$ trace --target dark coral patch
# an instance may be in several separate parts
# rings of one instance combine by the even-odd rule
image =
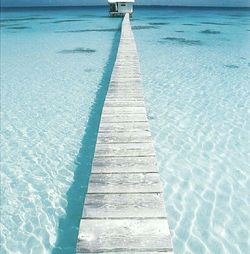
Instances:
[[[56,31],[56,33],[76,33],[91,32],[111,32],[118,31],[121,29],[119,28],[107,28],[103,29],[85,29],[77,30],[61,31]]]
[[[173,42],[178,44],[191,46],[196,45],[202,45],[202,42],[199,40],[191,40],[183,38],[175,37],[166,37],[161,39],[164,41],[160,41],[158,42],[162,42],[166,41]]]
[[[240,13],[242,14],[236,14],[228,15],[226,16],[232,17],[236,17],[241,18],[250,16],[247,14]]]
[[[223,26],[232,25],[232,23],[227,23],[213,22],[200,22],[201,24],[212,25],[219,25]]]
[[[100,16],[89,14],[85,14],[77,16],[80,18],[89,18],[102,17],[108,17],[106,16]]]
[[[70,50],[68,49],[59,51],[58,53],[66,54],[77,53],[83,53],[88,54],[96,52],[96,50],[88,48],[84,48],[78,47],[80,48],[70,49]]]
[[[7,27],[7,29],[20,30],[30,29],[30,27],[26,26],[9,26],[11,27]]]
[[[60,24],[58,23],[65,23],[78,22],[85,21],[82,19],[70,19],[66,20],[58,20],[50,23]]]
[[[188,26],[199,26],[197,24],[189,23],[185,23],[181,25]]]
[[[16,27],[23,26],[21,22],[21,24],[19,23],[0,23],[0,26],[3,27]]]
[[[205,30],[200,31],[200,33],[207,34],[219,34],[222,32],[214,30],[207,29]]]
[[[89,73],[93,71],[93,69],[87,68],[89,69],[84,69],[85,72]]]
[[[157,29],[158,27],[157,26],[149,25],[139,25],[135,26],[132,26],[132,29],[134,30],[138,30],[153,29]]]
[[[167,16],[169,17],[165,16],[158,16],[154,17],[150,17],[146,19],[153,20],[168,20],[177,19],[180,17],[172,16]]]
[[[148,24],[154,26],[157,25],[155,26],[160,25],[168,25],[171,23],[167,22],[151,22]]]
[[[230,64],[228,65],[224,65],[225,67],[233,69],[238,69],[240,67],[237,65]]]
[[[27,21],[42,20],[50,20],[54,18],[44,17],[24,17],[22,18],[7,18],[1,19],[1,22],[5,23],[12,22],[23,21]]]

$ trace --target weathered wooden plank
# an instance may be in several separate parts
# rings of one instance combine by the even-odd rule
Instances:
[[[130,85],[131,87],[128,89],[126,90],[130,90],[132,89],[134,90],[143,92],[143,88],[142,84],[135,85],[137,83],[139,83],[139,80],[135,80],[119,79],[116,78],[116,82],[122,82],[118,85],[111,85],[109,91],[111,90],[118,89],[124,89],[125,91],[126,85]],[[132,88],[131,89],[132,85],[134,85],[134,87]]]
[[[139,76],[138,77],[128,76],[116,76],[115,78],[116,82],[122,81],[123,82],[132,82],[136,83],[137,82],[141,82],[141,80]],[[112,80],[114,80],[113,77]]]
[[[140,99],[140,100],[144,98],[142,93],[135,93],[129,92],[127,93],[122,91],[118,91],[114,93],[108,93],[106,98],[109,99],[116,99],[127,100]]]
[[[99,129],[99,132],[116,132],[118,131],[123,132],[127,132],[134,131],[132,132],[139,131],[150,131],[148,122],[120,122],[114,123],[102,122],[102,123]]]
[[[122,173],[141,172],[157,172],[158,174],[158,170],[155,157],[99,157],[95,157],[93,162],[92,173],[119,173],[124,172]]]
[[[122,194],[87,194],[85,202],[83,212],[83,217],[88,218],[123,218],[121,217],[130,218],[128,217],[135,218],[139,217],[148,218],[158,217],[162,218],[166,216],[164,208],[162,201],[163,197],[161,193],[137,194],[129,194],[126,193]]]
[[[134,70],[136,67],[139,72],[138,68],[139,70],[139,63],[135,62],[133,62],[133,65],[131,62],[125,63],[127,64],[123,63],[117,61],[115,67],[118,68],[122,68],[132,70]]]
[[[126,93],[124,92],[130,92],[128,93],[135,92],[133,93],[143,94],[143,87],[141,85],[137,85],[133,83],[122,83],[124,84],[116,85],[111,85],[110,88],[109,93],[114,93],[118,91],[122,92]]]
[[[115,101],[107,101],[109,100],[105,101],[105,105],[103,106],[108,107],[144,107],[145,105],[144,106],[144,101],[117,101],[119,100]]]
[[[111,129],[115,131],[116,129],[118,130],[126,128],[125,132],[126,131],[135,131],[139,130],[140,131],[144,131],[142,130],[148,131],[149,125],[145,114],[139,113],[132,113],[125,115],[120,115],[117,113],[113,113],[107,114],[108,113],[104,114],[101,120],[100,130],[101,132],[106,131],[110,131]],[[108,118],[113,118],[113,119],[110,123],[108,120]],[[138,119],[134,118],[131,117],[138,117]]]
[[[110,91],[109,89],[108,95],[117,95],[130,96],[128,97],[133,96],[138,97],[138,96],[142,97],[144,96],[143,91],[143,89],[136,89],[138,90],[130,89],[115,89],[117,90],[112,89]]]
[[[118,254],[175,254],[171,251],[160,251],[162,252],[154,251],[147,252],[141,251],[135,251],[125,250],[127,251],[124,251],[120,252],[122,251],[108,252],[102,252],[102,254],[115,254],[113,253]],[[92,254],[89,252],[78,252],[75,254]]]
[[[135,79],[125,79],[125,76],[123,79],[122,77],[118,72],[115,76],[114,74],[114,78],[112,78],[110,85],[110,87],[115,86],[116,86],[120,87],[126,84],[131,84],[135,85],[139,87],[142,87],[143,86],[140,79],[139,78]],[[127,75],[134,76],[134,74],[130,72],[129,71]],[[117,76],[121,76],[120,77],[118,80]]]
[[[151,143],[152,141],[152,139],[150,133],[147,131],[143,131],[135,132],[137,131],[133,132],[123,132],[125,133],[117,132],[99,132],[97,140],[97,143],[103,143],[107,144],[118,143]]]
[[[119,87],[115,86],[110,88],[108,93],[110,94],[114,93],[113,94],[118,92],[121,93],[132,93],[140,95],[143,94],[143,88],[135,87],[134,88],[130,87]]]
[[[119,72],[120,74],[120,72],[124,73],[124,72],[128,73],[132,73],[138,75],[140,75],[139,64],[137,65],[132,65],[134,66],[128,65],[116,65],[114,66],[112,74],[115,74]]]
[[[173,254],[175,253],[171,251],[171,249],[166,250],[168,251],[146,251],[148,252],[142,251],[138,251],[128,250],[124,251],[106,252],[107,251],[103,252],[101,253],[103,254],[115,254],[113,253],[118,254]],[[94,253],[86,252],[77,252],[76,254],[92,254]]]
[[[110,95],[116,95],[116,96],[121,94],[122,96],[129,97],[133,96],[137,97],[139,96],[143,98],[144,98],[143,90],[142,86],[141,88],[136,88],[136,89],[131,86],[132,85],[128,85],[125,87],[120,87],[116,86],[116,89],[114,89],[111,87],[108,93]]]
[[[136,97],[140,97],[144,98],[143,90],[137,90],[137,91],[130,89],[116,89],[118,90],[113,90],[109,91],[107,95],[112,96],[117,96],[122,95],[124,97],[132,97],[130,96]]]
[[[148,120],[145,114],[128,114],[124,115],[118,114],[102,114],[101,123],[111,123],[128,122],[146,122]]]
[[[172,253],[172,246],[163,200],[162,187],[156,162],[155,155],[144,105],[144,94],[140,75],[139,60],[128,16],[127,14],[123,21],[120,43],[116,60],[111,77],[110,84],[102,114],[90,179],[83,214],[83,219],[81,220],[77,246],[77,253],[138,253],[142,254],[151,253]]]
[[[91,174],[89,182],[88,193],[136,193],[140,192],[145,193],[155,193],[162,192],[162,188],[158,173],[119,173],[115,174]]]
[[[113,156],[111,157],[118,156],[126,156],[124,157],[132,156],[130,157],[136,156],[134,157],[141,156],[155,156],[155,152],[152,143],[116,143],[108,144],[102,143],[98,143],[97,142],[95,151],[96,157],[101,157],[105,156],[108,157]]]
[[[132,76],[131,72],[130,74],[121,74],[117,73],[116,75],[115,73],[113,77],[112,75],[112,80],[116,80],[116,82],[122,81],[123,83],[127,82],[125,83],[137,83],[141,82],[140,77],[139,79],[139,75],[135,75],[133,74]],[[128,79],[127,76],[129,75],[131,78]],[[133,76],[133,78],[131,77]],[[121,87],[121,84],[120,85]]]
[[[104,107],[103,112],[105,114],[111,114],[115,113],[124,114],[131,114],[129,113],[136,114],[146,114],[146,112],[145,108],[141,107]]]
[[[82,219],[80,225],[80,232],[78,240],[77,252],[89,252],[93,253],[109,251],[165,251],[172,250],[171,240],[166,219],[153,219],[149,220],[141,219],[135,220],[131,219],[95,220]]]
[[[143,252],[139,251],[140,252],[135,251],[131,250],[133,251],[128,251],[129,250],[125,251],[121,251],[123,252],[117,251],[116,250],[115,254],[175,254],[171,251],[160,251],[162,252],[154,251],[147,252],[141,251]],[[89,252],[78,252],[75,254],[92,254]],[[104,251],[106,252],[102,252],[102,254],[114,254],[114,252],[108,252]]]
[[[110,97],[106,97],[105,103],[106,102],[114,102],[112,101],[119,102],[127,102],[127,103],[132,101],[133,102],[142,102],[144,103],[143,97],[139,98],[133,97],[122,98]]]
[[[116,87],[118,87],[120,89],[129,87],[131,89],[136,87],[137,88],[143,89],[143,84],[142,86],[141,82],[126,82],[128,81],[122,82],[118,82],[116,81],[114,82],[115,81],[111,82],[109,87],[111,88]]]

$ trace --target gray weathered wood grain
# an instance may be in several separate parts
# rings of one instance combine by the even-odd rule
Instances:
[[[136,131],[132,132],[99,132],[97,140],[97,143],[103,143],[107,144],[118,143],[151,143],[152,141],[149,131]]]
[[[144,99],[143,94],[134,93],[126,92],[116,92],[118,93],[108,94],[107,94],[106,98],[109,99],[113,100],[115,99],[122,100],[126,100],[126,101],[130,100],[134,101],[132,100],[140,100]]]
[[[91,174],[89,182],[88,193],[141,193],[139,192],[146,193],[155,193],[162,192],[162,187],[158,173],[123,173],[121,174]]]
[[[158,170],[144,102],[144,95],[140,72],[140,65],[135,42],[128,15],[126,15],[123,21],[120,42],[116,60],[111,77],[109,88],[104,105],[96,145],[91,174],[79,229],[77,248],[77,253],[100,253],[141,254],[172,253],[172,247],[171,238],[164,206],[162,188]]]
[[[88,194],[85,201],[83,215],[86,218],[123,218],[121,217],[130,218],[136,218],[140,217],[147,218],[159,217],[162,218],[166,216],[162,200],[163,197],[161,193],[148,193],[138,194],[134,193],[130,194],[125,193],[123,194]]]
[[[166,219],[144,219],[132,220],[128,219],[96,220],[88,220],[82,219],[80,225],[80,232],[78,238],[77,252],[91,252],[93,253],[109,251],[165,251],[172,250],[171,240]]]
[[[173,252],[168,250],[166,251],[150,251],[144,252],[146,251],[139,251],[127,250],[125,251],[115,251],[115,254],[174,254]],[[102,254],[114,254],[113,250],[112,252],[108,252],[104,251],[106,252],[102,252]],[[88,254],[92,254],[89,252],[78,252],[75,254],[81,254],[83,253]],[[93,252],[91,253],[93,254]]]
[[[99,128],[99,132],[115,132],[117,131],[122,132],[132,132],[147,131],[149,132],[150,130],[148,122],[144,122],[114,122],[113,123],[103,122],[102,123]]]
[[[104,107],[103,112],[105,114],[109,114],[113,113],[120,114],[131,114],[129,113],[136,114],[146,114],[146,112],[145,108],[141,107]]]
[[[95,153],[96,157],[109,157],[120,156],[131,157],[146,156],[144,157],[151,156],[155,156],[155,152],[152,143],[114,143],[110,144],[106,143],[98,143],[96,146]]]
[[[159,251],[161,252],[155,251],[151,251],[147,252],[141,251],[125,250],[127,251],[116,251],[115,254],[175,254],[171,251]],[[75,254],[84,254],[82,253],[88,254],[92,254],[89,252],[78,252]],[[102,252],[102,254],[114,254],[114,252],[108,252],[104,251],[106,252]]]
[[[92,173],[124,173],[143,172],[158,172],[156,161],[155,157],[95,157],[93,162]]]
[[[101,123],[112,123],[129,122],[147,122],[148,120],[145,114],[128,114],[124,115],[116,114],[103,114],[102,116]]]
[[[106,101],[105,103],[105,107],[144,107],[145,105],[144,106],[144,101],[122,101],[118,100],[120,101]]]

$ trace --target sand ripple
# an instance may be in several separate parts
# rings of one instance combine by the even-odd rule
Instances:
[[[180,20],[171,20],[171,26],[162,26],[161,30],[141,31],[135,31],[141,62],[141,66],[145,89],[146,104],[154,139],[162,178],[164,185],[166,208],[173,236],[174,249],[176,254],[189,253],[198,254],[205,253],[222,254],[249,253],[250,245],[249,187],[250,165],[250,88],[249,84],[250,70],[246,62],[250,57],[249,42],[237,38],[247,38],[244,26],[237,26],[237,20],[232,27],[225,26],[215,27],[222,32],[212,37],[199,32],[210,28],[207,23],[224,22],[224,12],[214,14],[208,12],[202,17],[197,16],[190,17],[192,11],[181,12]],[[165,37],[176,38],[176,31],[183,30],[183,22],[194,23],[199,23],[199,27],[193,26],[186,28],[183,34],[186,40],[201,40],[203,45],[191,46],[171,43],[157,44],[158,39]],[[225,68],[224,64],[240,66],[238,68]],[[146,23],[150,14],[144,13]],[[163,12],[158,9],[158,17]],[[136,23],[144,24],[142,19]],[[169,10],[173,16],[174,10]]]

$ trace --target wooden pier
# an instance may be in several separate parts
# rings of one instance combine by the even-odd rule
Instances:
[[[164,206],[162,187],[156,162],[155,153],[151,136],[144,103],[143,89],[140,74],[139,60],[132,30],[130,24],[129,15],[125,15],[123,22],[119,48],[103,110],[101,120],[90,179],[79,230],[77,249],[77,253],[164,253],[173,253],[170,232]]]

